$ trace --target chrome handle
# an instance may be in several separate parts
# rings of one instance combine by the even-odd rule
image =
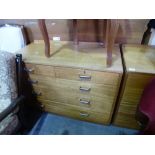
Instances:
[[[90,88],[85,88],[80,86],[79,90],[80,89],[82,91],[90,91],[92,89]]]
[[[80,99],[80,103],[83,104],[90,104],[90,101],[85,101],[87,100]]]
[[[81,113],[80,111],[80,116],[83,117],[88,117],[90,115],[86,113]]]
[[[79,78],[82,80],[91,80],[91,76],[85,75],[79,75]]]
[[[34,92],[33,90],[32,94],[37,96],[41,96],[43,94],[40,92]]]
[[[30,69],[24,68],[24,70],[30,73],[34,71],[34,68],[28,68]]]
[[[29,80],[29,82],[33,84],[37,84],[39,82],[36,80]]]

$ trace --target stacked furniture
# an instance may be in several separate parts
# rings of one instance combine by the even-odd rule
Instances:
[[[106,58],[107,67],[112,65],[112,54],[113,50],[117,35],[118,32],[121,24],[120,25],[120,21],[117,19],[107,19],[106,22],[105,30],[102,31],[106,31],[104,33],[104,46],[107,53],[107,60]],[[44,19],[40,19],[39,21],[38,19],[38,25],[42,34],[45,45],[45,55],[46,57],[50,57],[50,55],[53,51],[51,47],[50,46],[50,40],[48,34],[47,27],[46,29],[46,24]],[[75,18],[73,21],[73,42],[76,46],[77,45],[79,44],[78,31],[78,22]]]
[[[99,123],[108,124],[112,121],[111,120],[122,77],[123,71],[121,56],[119,47],[117,46],[114,47],[112,57],[112,65],[109,67],[107,67],[107,54],[106,49],[101,46],[97,43],[92,43],[80,42],[78,46],[72,44],[74,42],[52,41],[50,42],[50,46],[52,49],[52,56],[47,58],[44,54],[44,43],[41,41],[36,41],[17,52],[22,53],[25,64],[25,69],[29,76],[29,80],[33,88],[32,92],[37,96],[37,98],[44,107],[45,111],[78,119],[88,121]]]
[[[144,89],[147,85],[155,76],[155,48],[144,45],[123,45],[122,48],[124,67],[125,72],[120,91],[119,101],[115,115],[114,122],[114,124],[126,127],[140,129],[140,125],[136,119],[137,115],[137,108],[140,101],[140,99]]]

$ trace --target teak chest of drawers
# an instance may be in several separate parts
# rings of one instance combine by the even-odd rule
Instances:
[[[136,113],[138,105],[139,104],[142,93],[145,87],[152,78],[155,77],[155,48],[146,46],[144,45],[125,45],[122,47],[123,59],[124,59],[125,75],[122,88],[121,91],[119,102],[116,113],[114,121],[114,125],[115,124],[126,127],[139,129],[140,127],[137,120],[136,119]]]
[[[95,43],[81,43],[77,46],[75,46],[70,42],[51,42],[51,47],[54,52],[52,57],[48,58],[44,57],[44,44],[40,42],[36,42],[29,45],[17,52],[22,54],[25,65],[29,75],[29,79],[32,84],[34,93],[37,95],[37,98],[44,106],[45,111],[70,117],[93,122],[106,124],[110,123],[121,80],[122,78],[123,70],[119,47],[116,46],[113,53],[113,63],[111,67],[107,68],[106,65],[106,50],[102,47]]]

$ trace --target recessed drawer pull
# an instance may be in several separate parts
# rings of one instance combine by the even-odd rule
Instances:
[[[91,76],[83,75],[79,75],[79,78],[82,80],[91,80]]]
[[[28,81],[32,84],[37,84],[39,82],[36,80],[30,80]]]
[[[33,90],[32,94],[36,96],[41,96],[43,94],[40,92],[34,92]]]
[[[34,68],[28,68],[30,69],[24,68],[24,70],[30,73],[34,71]]]
[[[90,101],[85,101],[87,100],[80,99],[80,103],[83,104],[90,104]]]
[[[81,113],[80,111],[80,116],[83,117],[88,117],[90,115],[86,113]]]
[[[92,89],[90,88],[85,88],[80,86],[79,90],[80,89],[82,91],[90,91]]]

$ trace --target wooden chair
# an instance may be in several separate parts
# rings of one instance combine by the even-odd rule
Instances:
[[[106,34],[104,35],[106,35],[105,39],[106,37],[105,43],[105,47],[107,51],[107,66],[110,67],[112,63],[112,53],[114,45],[118,30],[120,25],[119,20],[113,19],[107,19],[106,22]],[[45,21],[44,19],[40,19],[39,21],[38,19],[38,24],[42,34],[44,42],[45,42],[45,55],[48,57],[50,57],[50,43],[48,34],[46,26]],[[74,44],[77,45],[79,44],[78,33],[78,23],[76,19],[73,19],[74,35]]]

